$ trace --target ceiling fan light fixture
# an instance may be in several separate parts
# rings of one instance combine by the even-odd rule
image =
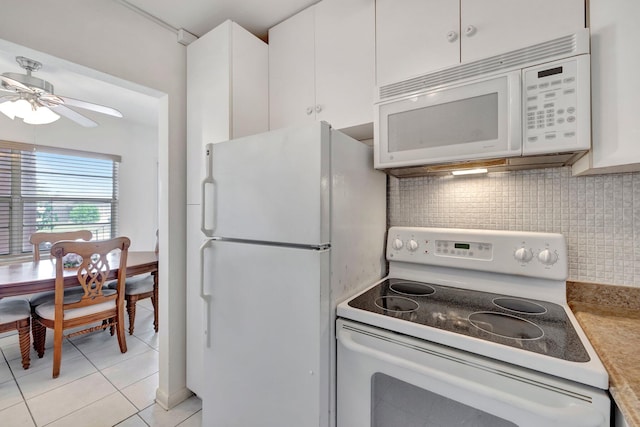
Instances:
[[[13,115],[23,119],[31,114],[33,110],[33,107],[31,103],[25,99],[18,99],[18,100],[11,102],[13,111]]]
[[[0,111],[12,120],[16,117],[23,119],[24,122],[28,124],[48,124],[58,120],[60,116],[48,108],[43,106],[36,106],[25,99],[17,99],[19,100],[5,102],[0,105]]]
[[[33,111],[23,118],[24,122],[30,124],[48,124],[54,122],[60,118],[60,116],[46,107],[39,107]]]
[[[0,106],[0,112],[2,113],[10,119],[13,120],[15,117],[14,109],[12,101],[6,101],[8,102],[1,103]]]
[[[53,85],[45,80],[32,76],[32,72],[38,71],[43,65],[39,62],[19,55],[16,60],[21,67],[25,70],[26,74],[8,72],[0,74],[0,111],[13,120],[16,116],[23,119],[25,123],[34,124],[46,124],[56,121],[61,115],[85,127],[96,127],[98,123],[86,116],[76,111],[68,106],[97,112],[119,118],[123,117],[121,112],[113,108],[102,105],[58,95],[54,95]]]

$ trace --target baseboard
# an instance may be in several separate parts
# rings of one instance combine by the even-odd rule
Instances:
[[[159,388],[156,391],[156,403],[160,405],[163,409],[168,410],[176,406],[187,399],[194,394],[188,389],[184,388],[170,395]]]

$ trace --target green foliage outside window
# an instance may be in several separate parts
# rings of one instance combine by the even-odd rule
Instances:
[[[89,224],[98,222],[100,218],[100,213],[98,207],[94,205],[88,204],[81,204],[72,208],[69,214],[69,217],[72,222],[78,224]]]
[[[38,207],[37,210],[36,226],[38,231],[51,231],[54,227],[58,220],[58,215],[54,210],[52,205],[50,204],[44,206]]]

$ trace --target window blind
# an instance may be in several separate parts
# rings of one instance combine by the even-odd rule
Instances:
[[[29,239],[31,234],[37,231],[57,232],[84,229],[92,231],[94,240],[109,239],[117,234],[118,190],[118,172],[119,158],[107,155],[0,141],[0,256],[17,255],[33,252]]]

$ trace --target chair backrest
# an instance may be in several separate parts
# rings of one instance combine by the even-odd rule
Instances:
[[[156,232],[156,236],[155,251],[156,256],[159,252],[159,229],[157,229]]]
[[[40,245],[43,243],[54,243],[63,240],[76,240],[81,239],[87,241],[91,240],[93,236],[91,231],[87,230],[77,230],[79,231],[59,232],[39,232],[33,233],[30,237],[30,242],[33,246],[33,261],[40,261]]]
[[[126,275],[126,265],[130,239],[126,237],[119,237],[104,241],[87,242],[77,241],[58,241],[51,247],[51,255],[56,258],[55,313],[56,319],[62,319],[63,309],[76,308],[102,303],[115,298],[120,306],[124,300],[124,287]],[[77,280],[84,292],[79,302],[64,304],[64,274],[63,257],[71,253],[76,254],[83,259],[77,269]],[[111,262],[118,262],[117,286],[115,294],[104,295],[103,288],[108,289],[105,285],[111,270]],[[119,257],[109,255],[119,249]]]

